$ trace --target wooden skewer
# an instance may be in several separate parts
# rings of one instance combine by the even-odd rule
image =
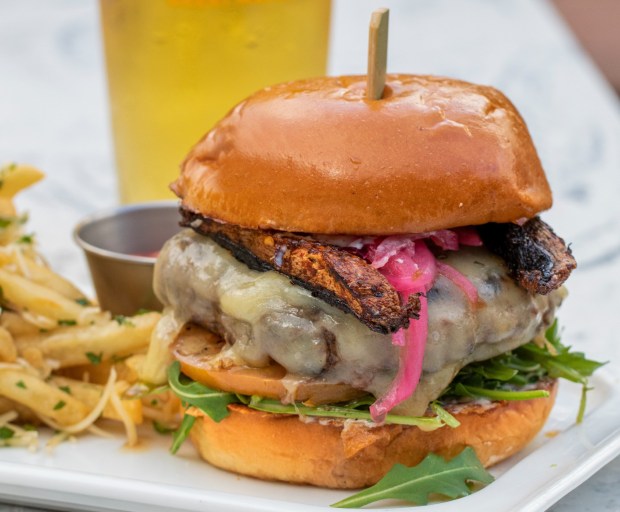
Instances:
[[[387,61],[388,28],[389,22],[389,9],[385,8],[379,8],[372,13],[369,28],[368,62],[367,81],[367,98],[375,100],[381,99],[383,95],[385,84]]]

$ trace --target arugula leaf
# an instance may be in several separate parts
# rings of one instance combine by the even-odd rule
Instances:
[[[232,393],[214,390],[190,379],[182,374],[180,368],[180,363],[176,361],[168,368],[168,379],[171,390],[181,399],[183,403],[193,405],[204,412],[215,421],[219,422],[230,414],[227,408],[228,404],[238,402],[236,395]]]
[[[178,430],[174,427],[170,427],[156,420],[155,419],[152,423],[154,430],[158,433],[164,435],[170,434]]]
[[[570,346],[566,346],[561,343],[558,331],[557,319],[545,332],[546,345],[541,347],[532,341],[512,351],[485,361],[473,363],[463,368],[442,395],[442,399],[453,397],[488,398],[494,400],[519,400],[549,396],[545,390],[533,390],[523,391],[518,388],[537,382],[544,377],[563,378],[581,384],[583,389],[576,422],[582,422],[585,409],[586,393],[588,389],[588,379],[603,363],[587,359],[582,352],[572,351]]]
[[[301,403],[283,404],[278,400],[269,399],[253,395],[247,406],[256,410],[278,414],[295,414],[303,416],[333,417],[349,419],[359,419],[368,421],[372,420],[369,410],[360,410],[354,407],[360,406],[359,402],[336,405],[307,406]],[[459,422],[438,404],[435,404],[436,417],[428,416],[416,417],[388,414],[385,419],[386,423],[416,426],[425,431],[431,431],[447,425],[458,426]],[[361,406],[368,403],[362,401]]]
[[[460,383],[455,386],[455,392],[462,396],[469,396],[475,398],[487,398],[493,400],[505,400],[509,401],[528,400],[536,398],[545,398],[549,397],[549,392],[545,390],[514,391],[497,389],[489,389],[471,386],[468,386]]]
[[[358,508],[380,500],[391,499],[398,499],[426,506],[429,494],[438,494],[452,498],[467,496],[473,492],[467,482],[475,481],[487,484],[491,483],[495,478],[483,468],[472,447],[466,447],[460,454],[448,461],[435,454],[430,454],[416,466],[410,468],[399,464],[395,465],[377,484],[336,503],[330,506],[340,508]]]
[[[180,447],[189,435],[192,427],[196,420],[195,416],[190,415],[186,413],[184,416],[180,426],[173,435],[173,442],[170,448],[171,454],[176,454]]]
[[[217,422],[221,421],[230,414],[226,405],[233,403],[242,403],[253,409],[278,414],[293,414],[307,416],[332,417],[371,420],[371,416],[368,408],[375,400],[371,397],[366,397],[343,404],[312,407],[301,403],[283,404],[278,400],[264,398],[257,396],[249,397],[215,390],[192,380],[181,373],[180,362],[176,361],[168,368],[168,381],[170,389],[180,398],[183,404],[195,406]],[[433,403],[432,408],[437,416],[411,417],[388,414],[385,422],[390,423],[416,426],[425,431],[430,431],[448,425],[452,427],[458,426],[459,422],[438,403]],[[173,445],[175,452],[187,436],[190,428],[187,423],[195,421],[186,418],[177,431]]]

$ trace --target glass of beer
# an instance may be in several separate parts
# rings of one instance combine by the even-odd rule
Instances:
[[[237,103],[256,90],[274,83],[323,75],[326,69],[330,13],[330,0],[99,0],[107,69],[111,114],[120,196],[123,203],[172,198],[168,186],[178,173],[180,163],[192,145]]]

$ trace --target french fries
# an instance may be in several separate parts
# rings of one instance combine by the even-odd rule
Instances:
[[[4,166],[0,168],[0,198],[12,200],[15,195],[20,191],[43,179],[44,175],[41,171],[31,166],[12,163]]]
[[[79,400],[57,388],[48,384],[39,377],[22,370],[0,369],[0,389],[5,397],[30,408],[38,415],[51,419],[60,425],[68,425],[79,422],[88,414],[88,407]]]
[[[84,298],[82,292],[67,280],[55,273],[41,261],[37,261],[32,258],[32,250],[30,246],[25,244],[32,244],[32,238],[30,235],[27,242],[22,242],[17,246],[10,247],[10,249],[4,248],[0,248],[0,266],[5,267],[11,264],[17,273],[35,283],[47,288],[54,290],[68,299],[85,303],[87,302]]]
[[[103,394],[103,387],[104,386],[59,376],[55,376],[50,379],[49,383],[59,389],[69,394],[85,404],[89,409],[93,409]],[[121,399],[121,403],[124,410],[135,424],[140,424],[143,420],[141,401],[134,399]],[[108,403],[103,410],[102,417],[120,421],[121,418],[112,404]],[[130,385],[126,382],[122,381],[118,381],[115,386],[115,391],[118,396],[122,395]]]
[[[22,351],[30,347],[37,347],[45,357],[58,363],[59,368],[63,368],[91,363],[95,365],[111,359],[131,355],[147,348],[151,332],[159,319],[159,313],[152,312],[132,317],[117,317],[106,322],[88,326],[64,327],[56,329],[52,332],[39,333],[35,335],[21,337],[17,339],[17,348]]]
[[[8,330],[3,327],[0,327],[0,361],[7,362],[15,362],[17,359],[17,350],[14,343],[13,338],[11,334]]]
[[[91,303],[78,288],[52,270],[38,252],[33,236],[24,234],[25,216],[18,215],[13,204],[14,195],[42,178],[42,173],[33,167],[12,164],[0,168],[0,418],[17,438],[10,445],[23,445],[32,442],[33,432],[17,425],[16,421],[41,422],[61,431],[61,438],[88,430],[99,431],[93,424],[99,417],[121,422],[125,428],[129,445],[137,441],[136,425],[142,423],[145,416],[161,418],[164,422],[173,423],[175,412],[159,394],[160,405],[155,407],[139,397],[129,399],[123,395],[137,380],[136,364],[143,360],[154,328],[160,317],[159,313],[151,312],[131,317],[112,316]]]
[[[31,313],[57,322],[58,325],[84,325],[90,323],[93,319],[93,308],[86,308],[75,301],[67,298],[56,291],[0,267],[0,286],[2,290],[2,299],[13,308],[18,311]]]

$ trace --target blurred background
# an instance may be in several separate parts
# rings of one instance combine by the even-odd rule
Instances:
[[[565,20],[580,42],[614,88],[620,95],[620,2],[616,0],[553,0],[553,4]]]

